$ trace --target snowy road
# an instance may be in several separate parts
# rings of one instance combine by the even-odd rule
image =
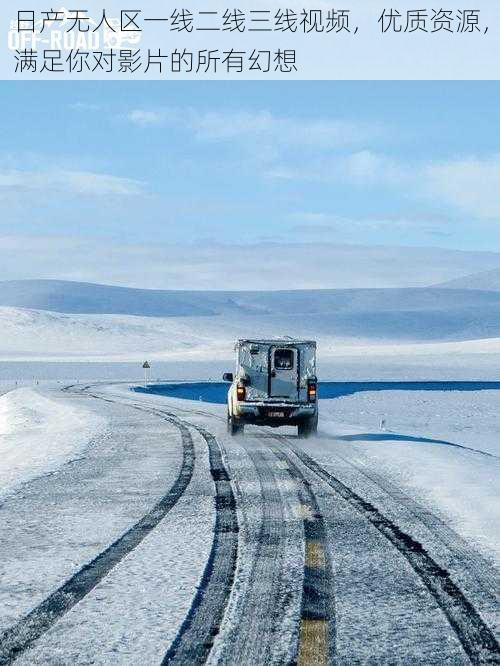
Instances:
[[[107,421],[76,459],[28,482],[6,497],[0,508],[4,526],[0,547],[0,664],[236,664],[386,664],[499,663],[498,622],[500,579],[492,557],[485,553],[442,512],[425,502],[385,466],[373,464],[375,455],[321,427],[318,439],[298,440],[293,431],[248,428],[244,437],[228,438],[223,406],[130,392],[124,385],[93,385],[51,394],[64,408],[83,409]],[[454,446],[439,451],[418,443],[418,453],[432,465],[446,457],[450,464],[498,471],[499,459]]]

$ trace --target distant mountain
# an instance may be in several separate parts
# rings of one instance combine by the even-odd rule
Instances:
[[[311,234],[311,242],[295,242],[294,228],[281,231],[287,238],[238,242],[238,232],[221,244],[208,240],[202,242],[185,244],[155,243],[151,240],[139,245],[126,245],[104,240],[51,238],[43,242],[37,238],[0,239],[0,280],[16,280],[30,278],[72,279],[86,282],[171,290],[237,290],[335,289],[424,287],[481,271],[500,269],[500,252],[460,250],[432,247],[339,244],[328,242],[328,228],[321,224],[314,232],[314,225],[309,219],[300,225],[301,233]],[[242,238],[247,238],[252,229],[242,229]]]
[[[476,273],[442,283],[435,285],[436,288],[467,289],[467,290],[500,291],[500,268],[492,270]]]
[[[304,315],[350,315],[354,313],[378,316],[384,313],[417,313],[421,312],[448,313],[492,309],[496,312],[500,304],[500,295],[492,292],[471,293],[467,288],[451,294],[449,289],[429,288],[350,289],[328,290],[260,291],[167,291],[140,289],[74,282],[43,280],[0,282],[0,306],[45,310],[69,314],[119,314],[149,317],[191,317],[225,315],[293,316],[299,318]]]
[[[182,358],[190,351],[208,359],[215,353],[228,353],[235,339],[244,336],[280,336],[315,337],[324,350],[333,349],[338,341],[404,343],[500,338],[500,292],[441,288],[313,290],[262,292],[195,292],[142,290],[81,283],[54,281],[0,282],[0,354],[5,358],[59,357],[64,358],[130,358],[134,355],[152,354]]]
[[[187,293],[145,290],[96,284],[53,280],[22,280],[14,281],[0,282],[0,305],[75,314],[126,314],[148,316],[199,316],[215,314],[213,310],[205,305],[204,300]]]

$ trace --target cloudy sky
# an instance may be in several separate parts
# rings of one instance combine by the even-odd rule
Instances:
[[[263,245],[279,251],[285,246],[305,247],[337,245],[439,247],[457,250],[500,251],[500,89],[495,82],[324,82],[261,83],[247,82],[28,83],[2,82],[0,173],[0,279],[51,277],[93,280],[114,279],[102,266],[108,256],[120,281],[147,286],[195,286],[197,282],[183,277],[204,269],[193,257],[218,255],[221,245],[256,246],[255,258],[245,250],[246,275]],[[173,285],[171,270],[162,281],[161,262],[175,256],[179,280]]]

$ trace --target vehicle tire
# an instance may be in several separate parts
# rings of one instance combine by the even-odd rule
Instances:
[[[243,434],[244,430],[244,425],[239,423],[228,412],[227,425],[228,433],[232,436],[237,436],[235,435]]]
[[[305,439],[311,437],[317,433],[318,421],[318,414],[304,421],[298,425],[298,438]]]

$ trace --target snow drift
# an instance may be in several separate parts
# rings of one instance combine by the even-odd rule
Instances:
[[[21,388],[0,396],[0,498],[21,484],[37,476],[53,471],[83,450],[91,438],[104,428],[105,420],[86,410],[75,407],[64,401],[50,399],[29,388]]]

